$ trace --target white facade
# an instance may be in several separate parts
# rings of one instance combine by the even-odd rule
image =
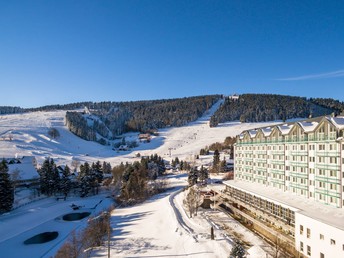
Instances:
[[[344,232],[343,230],[314,219],[300,213],[296,213],[295,216],[296,223],[295,226],[295,243],[296,247],[302,255],[306,257],[323,258],[340,258],[344,257]],[[343,220],[344,218],[340,218]]]
[[[295,209],[295,222],[293,226],[292,235],[295,241],[295,248],[302,257],[333,258],[344,258],[344,121],[344,117],[333,117],[327,116],[319,118],[298,122],[255,129],[242,132],[237,138],[237,142],[235,146],[235,180],[231,185],[242,192],[236,193],[231,189],[231,197],[236,199],[249,210],[252,205],[251,212],[258,214],[262,218],[272,216],[278,219],[280,210],[278,203],[282,201]],[[256,203],[257,193],[264,197],[272,203],[272,208],[277,207],[277,213],[269,215],[269,211],[262,214],[258,213],[260,208]],[[250,195],[245,194],[250,189]],[[274,192],[273,196],[269,195]]]

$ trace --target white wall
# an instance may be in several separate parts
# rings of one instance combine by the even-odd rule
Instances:
[[[334,227],[328,225],[296,212],[295,215],[295,245],[297,250],[300,251],[300,241],[303,241],[304,250],[301,254],[305,257],[309,257],[320,258],[320,253],[323,253],[325,258],[344,258],[344,231]],[[311,246],[311,256],[307,256],[307,246]],[[307,227],[311,230],[310,238],[307,238]],[[303,233],[304,234],[300,235],[300,225],[303,225]],[[320,234],[324,235],[324,240],[320,239]],[[335,244],[331,244],[331,239],[335,240]],[[328,215],[331,216],[331,214]]]

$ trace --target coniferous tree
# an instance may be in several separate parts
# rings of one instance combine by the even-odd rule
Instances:
[[[14,198],[14,190],[13,185],[10,179],[10,176],[8,172],[8,167],[5,160],[1,160],[3,161],[0,164],[0,213],[7,212],[11,210],[13,206]]]
[[[213,162],[213,167],[217,167],[220,161],[220,154],[218,150],[217,149],[214,151]]]
[[[71,189],[71,181],[70,177],[71,173],[70,172],[70,168],[66,165],[62,173],[62,176],[60,182],[60,189],[62,193],[63,193],[66,198]]]
[[[50,196],[56,193],[59,189],[60,184],[58,171],[53,159],[47,158],[43,163],[42,167],[39,170],[40,178],[41,192],[46,195]]]
[[[228,257],[233,258],[241,258],[245,257],[245,252],[246,254],[245,250],[241,244],[237,241],[236,241],[232,249],[231,248],[230,256]]]
[[[81,191],[80,194],[81,197],[84,197],[88,195],[92,189],[92,184],[91,169],[89,163],[86,162],[82,165],[80,165],[80,170],[79,179]]]
[[[197,184],[198,179],[198,175],[199,171],[198,172],[197,167],[193,167],[189,172],[188,177],[188,182],[189,186],[193,186],[193,185]]]
[[[209,177],[208,172],[209,171],[202,166],[204,165],[202,165],[199,172],[199,181],[200,179],[201,183],[205,183],[205,182],[208,178]]]
[[[92,163],[91,172],[92,170],[91,176],[92,174],[92,179],[91,181],[92,187],[96,189],[96,192],[94,193],[98,194],[98,188],[99,184],[103,181],[103,171],[102,167],[100,163],[100,161],[95,162],[97,163]]]

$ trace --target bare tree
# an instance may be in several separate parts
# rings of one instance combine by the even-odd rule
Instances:
[[[283,251],[288,247],[288,243],[286,241],[282,240],[280,235],[278,233],[273,240],[273,257],[275,258],[286,257],[283,255]]]
[[[74,170],[72,171],[76,172],[80,165],[80,161],[75,159],[73,159],[71,165],[72,166]]]
[[[199,206],[200,206],[202,200],[200,195],[196,188],[197,187],[190,187],[183,202],[188,210],[191,218],[195,213],[195,217],[197,215],[197,211]]]
[[[60,135],[59,131],[55,128],[51,127],[53,128],[51,128],[48,130],[48,134],[52,139],[56,139],[60,137]]]

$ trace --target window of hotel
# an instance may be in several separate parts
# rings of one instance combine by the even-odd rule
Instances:
[[[309,157],[310,162],[315,162],[315,157]]]
[[[336,144],[330,144],[330,150],[336,150]]]
[[[310,238],[311,234],[311,231],[308,227],[307,229],[307,238]]]
[[[335,157],[330,157],[330,163],[335,163],[336,165],[337,161],[337,158]]]
[[[325,183],[320,181],[319,184],[320,189],[321,188],[325,188]]]
[[[337,190],[337,185],[332,183],[330,183],[330,189],[333,190]]]
[[[319,144],[318,146],[318,150],[321,151],[321,150],[325,150],[325,145],[323,144]]]
[[[337,177],[337,172],[332,170],[330,170],[330,176],[333,177]]]
[[[303,247],[303,243],[304,242],[300,241],[300,251],[303,252],[304,248]]]
[[[303,225],[300,225],[300,235],[304,234],[303,233]],[[301,241],[301,243],[302,243],[302,242]]]
[[[335,245],[336,243],[337,242],[333,239],[331,239],[330,242],[331,245]]]
[[[311,247],[309,246],[307,246],[307,255],[311,256]]]
[[[320,240],[324,240],[324,235],[322,234],[320,234]]]

